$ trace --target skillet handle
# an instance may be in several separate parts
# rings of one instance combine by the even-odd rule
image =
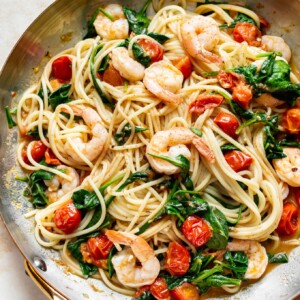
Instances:
[[[26,260],[24,260],[24,265],[26,273],[33,281],[37,286],[45,295],[49,300],[68,300],[68,299],[61,295],[44,280],[36,271],[30,263]]]

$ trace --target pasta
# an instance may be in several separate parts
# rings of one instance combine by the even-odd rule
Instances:
[[[293,107],[300,92],[298,80],[289,67],[290,51],[288,45],[279,38],[260,34],[264,22],[255,12],[240,6],[225,4],[201,4],[196,7],[195,2],[182,1],[179,5],[167,5],[164,1],[152,2],[156,13],[147,19],[145,14],[150,1],[139,12],[113,4],[98,10],[89,23],[87,36],[73,47],[53,56],[47,64],[39,81],[26,91],[17,106],[17,124],[20,134],[17,156],[19,163],[28,175],[26,194],[36,209],[26,217],[35,217],[35,237],[40,245],[60,251],[62,259],[72,272],[80,276],[94,276],[100,279],[110,288],[120,293],[138,298],[147,293],[157,299],[186,299],[184,290],[188,289],[197,298],[211,287],[220,287],[228,293],[236,293],[247,279],[258,279],[265,272],[268,262],[266,246],[273,255],[279,248],[282,236],[290,236],[285,243],[296,247],[300,242],[292,236],[297,231],[298,213],[294,188],[300,186],[297,174],[299,166],[299,151],[293,134],[299,132],[299,108]]]

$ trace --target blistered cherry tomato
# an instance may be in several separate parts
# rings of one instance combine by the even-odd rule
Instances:
[[[225,153],[224,157],[226,161],[232,169],[236,172],[237,172],[248,169],[248,167],[252,164],[253,160],[253,158],[247,154],[244,153],[244,152],[236,150],[232,150]]]
[[[42,143],[44,142],[40,141],[34,141],[31,150],[31,155],[34,161],[39,162],[44,158],[45,153],[47,149],[47,146]],[[27,149],[23,148],[22,157],[25,163],[30,164],[27,154]]]
[[[189,106],[189,111],[190,113],[194,113],[198,115],[202,114],[206,109],[217,107],[221,104],[224,98],[224,96],[211,94],[212,95],[202,95],[198,96],[196,100],[192,102]]]
[[[237,83],[239,81],[240,75],[236,73],[232,72],[226,72],[222,70],[218,72],[217,78],[219,82],[222,87],[228,89],[232,89]]]
[[[185,79],[189,77],[192,72],[193,68],[190,58],[188,56],[185,56],[172,60],[172,64],[178,69],[180,70],[183,75]]]
[[[243,23],[237,23],[233,31],[233,36],[234,40],[241,43],[242,42],[246,41],[250,46],[254,46],[259,47],[261,43],[261,33],[259,29],[253,24],[245,22],[241,22]]]
[[[239,123],[237,119],[231,114],[223,112],[221,112],[214,118],[214,122],[228,135],[233,138],[236,138],[237,136],[236,131],[239,126]]]
[[[50,148],[47,148],[45,152],[45,162],[50,165],[61,165],[61,163],[54,154]]]
[[[288,109],[283,115],[282,126],[288,131],[292,134],[296,134],[299,133],[300,129],[300,108],[290,108],[292,109]]]
[[[72,60],[67,56],[61,56],[53,61],[52,66],[52,74],[54,78],[65,81],[69,81],[72,77]]]
[[[114,68],[112,64],[110,64],[105,70],[103,73],[102,78],[103,81],[108,83],[112,85],[113,86],[123,86],[124,84],[124,80],[118,71]]]
[[[140,287],[139,287],[135,294],[136,299],[137,298],[142,296],[145,292],[150,291],[150,285],[145,285]]]
[[[182,231],[184,235],[189,242],[196,247],[199,247],[203,245],[208,242],[212,235],[212,231],[208,223],[202,218],[196,215],[190,215],[184,222],[182,226]]]
[[[168,289],[168,286],[166,282],[163,278],[158,277],[150,287],[150,292],[155,299],[160,300],[170,300],[170,293]]]
[[[113,246],[113,243],[108,239],[106,235],[102,234],[104,235],[101,235],[94,237],[88,239],[87,244],[89,250],[92,256],[95,260],[102,259],[107,259],[111,250]]]
[[[81,221],[81,214],[80,210],[77,209],[73,203],[74,202],[70,202],[57,209],[54,216],[54,222],[56,226],[56,227],[66,234],[69,234],[75,231],[78,227]]]
[[[171,295],[173,300],[200,300],[200,296],[198,291],[196,287],[192,284],[188,283],[183,283],[183,284],[170,291]]]
[[[139,45],[146,53],[151,59],[151,63],[157,62],[163,59],[164,51],[162,47],[157,43],[147,39],[141,39],[137,42]]]
[[[283,206],[283,210],[281,218],[278,226],[276,230],[279,235],[288,236],[293,234],[297,231],[298,225],[298,218],[299,210],[297,206],[291,202],[285,202]]]
[[[250,103],[253,97],[253,95],[251,87],[247,84],[246,84],[245,80],[241,77],[237,84],[233,87],[232,92],[232,96],[233,100],[240,104],[243,108],[248,109]]]
[[[177,242],[174,241],[169,244],[168,249],[166,255],[166,268],[169,273],[174,276],[180,276],[185,274],[188,270],[190,265],[190,261],[191,257],[189,251],[183,246]]]

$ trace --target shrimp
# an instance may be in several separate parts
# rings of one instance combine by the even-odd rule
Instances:
[[[172,64],[165,61],[160,61],[154,63],[149,67],[145,71],[145,75],[143,81],[146,88],[152,93],[164,102],[168,104],[173,104],[177,105],[182,102],[182,98],[178,95],[175,94],[181,89],[184,77],[180,71],[174,66]]]
[[[93,24],[98,35],[104,39],[104,40],[108,40],[123,39],[127,38],[129,33],[129,25],[127,20],[123,12],[122,6],[117,4],[109,4],[103,9],[115,19],[113,20],[107,17],[100,11],[95,20]]]
[[[256,102],[261,105],[272,108],[279,106],[287,102],[278,99],[274,97],[269,93],[264,93],[259,96],[255,98]]]
[[[48,187],[45,193],[48,198],[49,202],[52,203],[56,201],[64,195],[71,191],[79,185],[79,176],[76,170],[73,168],[63,165],[59,165],[56,169],[64,171],[65,174],[70,176],[71,180],[69,181],[62,177],[58,175],[56,175],[50,180],[44,180],[45,185]]]
[[[187,159],[191,159],[191,154],[189,150],[186,145],[189,144],[193,144],[201,155],[205,157],[209,161],[212,163],[215,161],[214,153],[212,151],[205,142],[203,138],[201,138],[196,135],[190,130],[186,128],[182,127],[175,127],[168,130],[162,131],[157,132],[152,138],[150,142],[147,147],[147,151],[146,155],[149,162],[152,168],[159,173],[163,173],[169,175],[179,173],[182,169],[167,161],[151,156],[151,154],[162,155],[174,158],[181,154],[184,155]]]
[[[160,271],[160,265],[159,261],[155,255],[154,251],[144,239],[131,233],[109,230],[105,232],[108,239],[114,243],[115,243],[131,247],[130,248],[126,248],[113,256],[112,263],[116,272],[119,281],[124,285],[132,287],[138,287],[151,284],[155,281]],[[141,263],[141,267],[136,265],[136,259]]]
[[[262,49],[266,51],[270,51],[279,52],[281,53],[283,58],[288,62],[290,61],[291,57],[291,50],[289,46],[286,43],[283,38],[277,36],[265,35],[263,36],[262,37]]]
[[[195,16],[188,20],[183,23],[181,27],[181,34],[182,38],[183,46],[189,55],[202,61],[206,63],[221,63],[222,61],[221,57],[211,52],[218,43],[221,35],[220,30],[216,21],[212,18],[199,15],[200,16]]]
[[[300,149],[291,147],[285,147],[287,148],[283,148],[283,151],[286,156],[286,157],[279,159],[273,159],[273,165],[275,169],[277,174],[281,180],[285,182],[289,185],[295,187],[299,187],[300,185]]]
[[[230,251],[244,251],[248,258],[248,267],[245,274],[245,279],[257,279],[261,277],[265,271],[268,264],[268,257],[265,249],[259,242],[251,240],[235,240],[235,239],[231,242],[229,242],[226,249]]]
[[[138,81],[143,79],[144,75],[145,67],[141,64],[130,57],[128,50],[124,47],[113,48],[111,58],[113,67],[118,71],[122,77],[130,81]]]
[[[80,163],[84,162],[82,158],[78,155],[78,152],[82,153],[88,160],[93,161],[96,157],[100,155],[103,149],[105,144],[108,137],[108,133],[105,127],[101,123],[101,119],[98,113],[93,109],[89,107],[77,106],[70,106],[76,116],[81,116],[86,124],[91,130],[92,138],[88,142],[84,142],[81,137],[76,137],[72,139],[77,151],[74,151],[74,147],[67,141],[64,147],[66,153],[72,157],[74,161]]]

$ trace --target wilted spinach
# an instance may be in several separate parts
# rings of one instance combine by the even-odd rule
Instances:
[[[268,253],[267,256],[268,254],[268,259],[269,263],[288,263],[288,257],[286,253],[284,252],[279,252],[281,253],[272,254]]]
[[[13,120],[12,115],[12,111],[8,108],[10,107],[6,106],[5,109],[6,118],[8,126],[10,129],[16,126],[18,124]]]
[[[238,12],[238,13],[234,19],[234,21],[230,24],[228,25],[226,24],[219,26],[219,28],[224,29],[229,28],[233,28],[239,23],[249,23],[254,25],[257,26],[256,22],[250,17],[242,13]]]
[[[64,84],[59,88],[54,91],[54,92],[49,95],[49,103],[53,110],[55,110],[58,105],[63,103],[67,103],[71,101],[71,100],[69,97],[70,90],[72,85],[70,84]]]

